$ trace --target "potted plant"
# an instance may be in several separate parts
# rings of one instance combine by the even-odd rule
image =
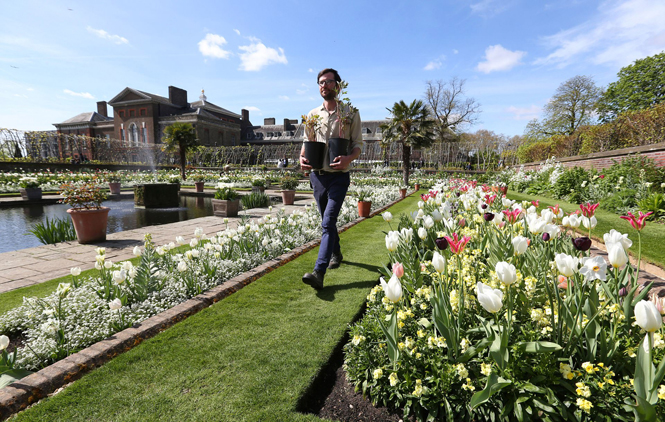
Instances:
[[[266,184],[266,180],[262,178],[254,178],[252,181],[252,193],[264,193]]]
[[[289,175],[282,177],[280,183],[283,205],[293,205],[295,198],[295,189],[299,182],[297,178]]]
[[[218,186],[214,198],[212,201],[214,215],[224,217],[234,217],[238,215],[239,203],[240,202],[238,193],[230,187]]]
[[[371,192],[367,190],[362,189],[357,192],[358,202],[358,213],[360,217],[364,218],[369,217],[371,210]]]
[[[414,189],[415,191],[419,191],[420,189],[421,184],[420,181],[416,180],[414,184]]]
[[[204,174],[200,173],[196,173],[191,176],[194,181],[196,192],[203,192],[204,190],[205,181],[206,177]]]
[[[304,156],[308,161],[310,166],[315,170],[320,170],[323,166],[325,148],[326,144],[323,142],[317,142],[317,136],[316,132],[321,122],[321,117],[318,115],[314,115],[310,116],[302,115],[302,120],[307,141],[304,142]]]
[[[332,163],[337,156],[348,155],[348,149],[350,145],[350,140],[345,138],[345,127],[350,125],[354,117],[357,112],[357,108],[352,105],[348,97],[344,97],[346,94],[346,89],[348,86],[348,82],[344,81],[340,81],[337,86],[336,90],[337,94],[335,98],[337,104],[336,111],[339,130],[338,137],[332,137],[328,139],[328,162]]]
[[[108,195],[97,185],[92,181],[79,185],[69,183],[62,185],[60,194],[64,197],[61,202],[69,205],[73,208],[67,210],[72,220],[79,243],[84,244],[97,242],[106,240],[106,236],[109,208],[101,205],[103,201],[107,199]]]
[[[403,186],[402,186],[398,188],[400,196],[400,199],[404,199],[406,195],[407,189],[407,187]]]
[[[23,200],[42,200],[42,192],[40,180],[36,177],[22,177],[19,181],[20,188],[19,191]]]
[[[122,178],[119,173],[109,173],[106,178],[109,186],[110,192],[111,194],[115,195],[120,194],[121,190],[121,186]]]

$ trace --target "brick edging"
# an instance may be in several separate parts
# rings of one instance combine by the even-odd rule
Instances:
[[[205,292],[115,334],[5,387],[0,390],[0,421],[1,421],[37,402],[65,385],[80,378],[88,372],[103,365],[118,355],[127,351],[192,315],[227,297],[266,274],[315,248],[320,243],[320,239],[311,241],[232,278]],[[338,228],[339,233],[345,231],[366,219],[359,218]],[[371,218],[402,200],[398,199],[373,212]]]

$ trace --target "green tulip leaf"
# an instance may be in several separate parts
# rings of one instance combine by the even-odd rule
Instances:
[[[544,341],[536,341],[534,342],[522,342],[517,344],[518,350],[529,353],[549,353],[557,351],[563,349],[560,345],[556,343]]]
[[[493,373],[488,377],[487,383],[484,389],[474,394],[471,399],[469,405],[472,410],[476,408],[482,404],[488,401],[491,397],[493,395],[513,382],[500,377],[497,374]]]
[[[34,372],[26,370],[20,369],[12,369],[5,372],[0,375],[0,388],[4,387],[33,373]]]

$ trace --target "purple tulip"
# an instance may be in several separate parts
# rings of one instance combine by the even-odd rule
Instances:
[[[576,249],[580,251],[588,251],[592,245],[592,241],[587,237],[577,237],[579,238],[572,239],[573,244]]]
[[[485,203],[484,202],[481,206],[481,208],[484,209],[482,210],[487,209],[488,205]]]
[[[623,297],[627,296],[628,292],[628,289],[626,287],[622,287],[619,291],[619,296],[622,297]]]
[[[550,240],[550,234],[546,232],[545,231],[542,235],[542,240],[546,242]]]
[[[489,222],[493,220],[495,216],[493,213],[484,213],[483,217],[485,220]]]
[[[441,250],[443,250],[447,249],[448,245],[448,242],[446,238],[442,237],[438,238],[435,241],[436,246]]]

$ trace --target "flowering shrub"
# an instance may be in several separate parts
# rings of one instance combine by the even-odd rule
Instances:
[[[71,206],[74,209],[97,209],[101,208],[101,203],[108,198],[108,194],[93,182],[89,182],[80,185],[76,185],[72,183],[62,184],[60,193],[63,197],[61,202]]]
[[[638,270],[627,264],[626,250],[633,246],[627,235],[615,231],[605,234],[609,262],[589,255],[590,242],[587,237],[573,239],[569,229],[581,225],[583,218],[591,232],[597,204],[585,204],[581,218],[576,212],[567,215],[558,206],[539,210],[537,204],[514,202],[493,194],[491,188],[457,180],[438,185],[424,197],[412,215],[394,227],[391,215],[383,215],[391,229],[386,236],[387,260],[393,267],[382,270],[384,279],[368,295],[367,315],[350,329],[351,340],[345,347],[344,367],[350,380],[375,403],[403,408],[405,416],[414,414],[417,420],[633,420],[637,414],[662,418],[665,414],[665,385],[661,385],[665,369],[665,345],[662,334],[661,302],[648,302],[649,285],[642,289],[637,283]],[[638,230],[643,230],[644,217],[627,216]],[[660,363],[657,371],[651,362]]]

